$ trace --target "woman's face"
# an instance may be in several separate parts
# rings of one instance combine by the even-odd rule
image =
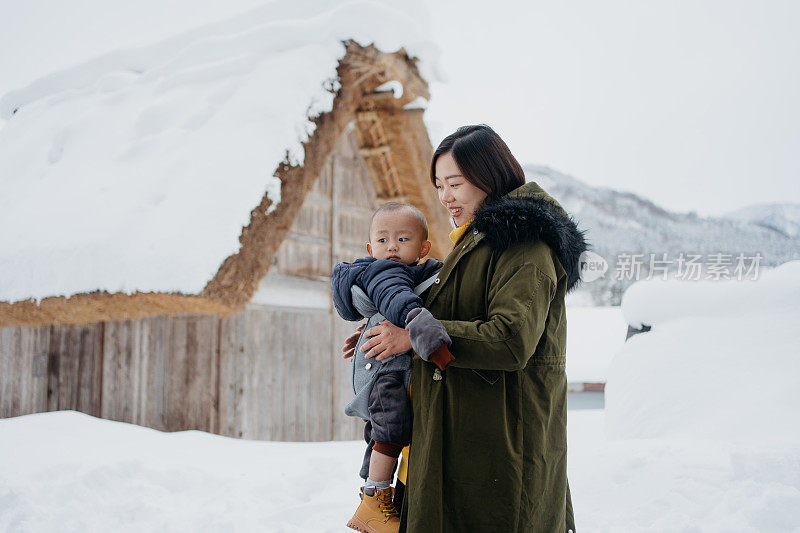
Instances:
[[[440,203],[447,209],[457,225],[460,226],[470,220],[483,201],[488,196],[485,192],[468,181],[462,174],[451,152],[438,156],[435,167],[435,183]]]

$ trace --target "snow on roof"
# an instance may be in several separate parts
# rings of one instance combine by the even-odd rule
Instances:
[[[206,26],[145,47],[116,51],[42,78],[0,98],[0,115],[8,121],[0,131],[0,228],[0,302],[103,290],[130,293],[140,291],[199,293],[216,272],[224,259],[239,250],[238,236],[266,190],[277,203],[281,187],[273,173],[288,151],[291,162],[303,162],[302,144],[314,129],[308,117],[331,109],[337,64],[346,51],[341,41],[350,38],[363,45],[373,43],[387,53],[403,47],[410,55],[425,58],[418,65],[424,77],[437,80],[436,47],[429,41],[424,3],[364,1],[337,3],[321,0],[277,1],[242,15]]]
[[[419,109],[423,110],[427,109],[428,104],[428,100],[422,96],[418,96],[417,98],[405,105],[403,107],[404,110]]]
[[[758,313],[795,312],[800,298],[800,287],[790,284],[791,275],[800,280],[800,261],[791,261],[774,268],[754,266],[749,274],[742,273],[742,279],[722,279],[715,281],[704,280],[654,279],[636,282],[627,289],[622,299],[623,314],[627,323],[639,329],[643,324],[654,325],[689,316],[696,317]]]
[[[792,440],[800,443],[800,425],[785,423],[796,418],[800,400],[797,348],[800,343],[800,305],[800,261],[791,261],[762,274],[755,281],[644,283],[654,290],[639,293],[634,299],[623,298],[623,313],[628,317],[630,304],[636,307],[636,319],[655,324],[650,332],[631,337],[615,355],[609,367],[605,392],[606,434],[613,438],[656,438],[665,437],[730,440]]]
[[[391,80],[379,86],[375,90],[375,92],[387,92],[391,91],[394,98],[398,99],[402,97],[404,89],[402,83],[396,80]]]

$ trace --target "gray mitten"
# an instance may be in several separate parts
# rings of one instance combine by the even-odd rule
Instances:
[[[450,345],[452,342],[443,324],[438,320],[434,318],[430,311],[422,307],[418,307],[411,310],[407,313],[405,329],[409,331],[412,347],[417,354],[423,359],[428,361],[432,353],[444,345]]]

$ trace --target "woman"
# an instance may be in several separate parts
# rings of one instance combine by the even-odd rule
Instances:
[[[455,244],[425,302],[433,327],[444,327],[451,341],[450,350],[455,358],[443,372],[418,356],[413,361],[410,391],[413,407],[413,433],[400,531],[429,533],[439,531],[565,532],[575,530],[567,476],[567,419],[565,363],[566,335],[565,294],[579,282],[579,256],[587,247],[582,233],[560,205],[535,183],[525,183],[524,172],[501,138],[488,125],[464,126],[443,140],[434,154],[430,176],[443,206],[448,209],[456,228],[450,235]],[[367,356],[381,358],[415,347],[419,355],[417,334],[385,322],[367,332],[374,336],[363,346]]]

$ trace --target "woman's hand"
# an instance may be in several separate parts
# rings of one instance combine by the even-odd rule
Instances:
[[[370,358],[374,357],[378,362],[393,355],[405,352],[412,348],[410,340],[409,332],[402,328],[396,326],[387,320],[383,320],[365,333],[369,338],[360,348],[361,352],[365,352],[365,358]]]
[[[366,324],[366,323],[358,327],[355,333],[348,337],[345,342],[343,348],[342,346],[343,358],[346,359],[351,358],[354,354],[355,347],[360,336],[360,334]]]

